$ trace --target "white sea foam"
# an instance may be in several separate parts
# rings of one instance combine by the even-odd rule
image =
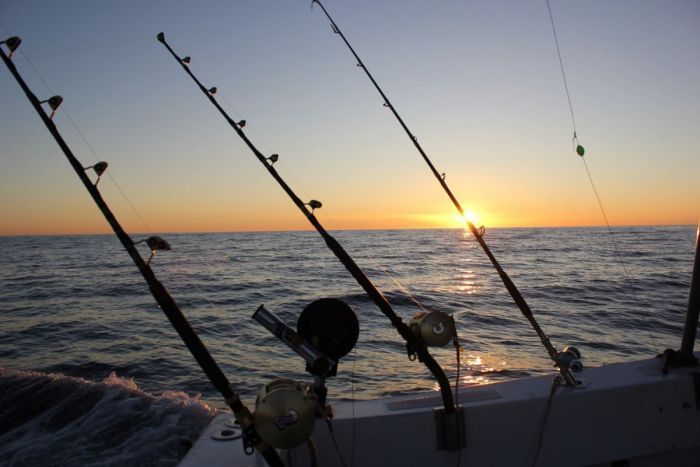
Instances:
[[[155,396],[139,389],[133,379],[120,377],[112,372],[101,384],[57,374],[0,369],[0,465],[7,466],[106,466],[139,465],[167,466],[176,464],[209,421],[216,414],[216,410],[183,392],[171,391]]]

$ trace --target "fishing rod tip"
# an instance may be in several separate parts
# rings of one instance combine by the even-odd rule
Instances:
[[[165,37],[163,32],[159,32],[157,36],[157,40],[163,43],[165,42]]]

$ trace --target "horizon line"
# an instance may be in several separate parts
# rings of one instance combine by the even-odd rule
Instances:
[[[603,225],[562,225],[540,226],[503,226],[487,227],[487,230],[498,229],[496,230],[515,229],[574,229],[579,228],[583,229],[606,228],[615,229],[637,227],[635,228],[648,227],[675,227],[694,226],[700,228],[700,225],[693,224],[675,223],[668,224],[636,224],[614,225],[609,226]],[[146,235],[155,232],[161,234],[214,234],[237,233],[274,233],[297,232],[306,232],[317,231],[313,228],[308,228],[269,230],[263,229],[257,230],[253,229],[249,230],[214,230],[208,231],[204,230],[182,231],[161,231],[155,230],[151,232],[134,231],[129,235]],[[325,229],[330,232],[352,232],[375,231],[400,231],[423,230],[467,230],[466,227],[406,227],[402,228],[373,228]],[[63,233],[59,232],[53,233],[26,233],[6,234],[0,233],[0,237],[40,237],[63,236],[85,236],[114,235],[114,232],[108,231],[96,232]]]

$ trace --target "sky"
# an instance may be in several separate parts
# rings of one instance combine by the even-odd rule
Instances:
[[[302,199],[319,199],[324,205],[316,214],[327,229],[424,228],[460,226],[458,214],[428,168],[318,7],[310,8],[310,0],[102,1],[3,0],[0,4],[0,36],[19,35],[23,42],[13,61],[40,99],[59,93],[66,100],[53,120],[85,167],[103,159],[111,165],[98,187],[128,232],[182,232],[310,229],[305,219],[155,37],[162,30],[177,54],[192,56],[191,69],[206,86],[217,86],[220,103],[234,118],[248,121],[244,131],[264,154],[279,153],[278,170]],[[400,0],[324,0],[324,4],[464,206],[486,227],[572,226],[606,225],[583,161],[572,150],[573,127],[545,0],[436,1]],[[700,133],[700,1],[660,0],[550,0],[580,141],[586,149],[585,160],[611,225],[695,224],[700,213]],[[107,233],[109,228],[5,66],[0,69],[0,235]]]

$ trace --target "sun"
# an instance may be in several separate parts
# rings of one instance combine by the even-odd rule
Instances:
[[[477,224],[479,221],[479,216],[475,215],[473,211],[469,210],[465,212],[464,216],[458,213],[454,214],[451,218],[451,224],[456,227],[460,227],[464,228],[467,227],[467,222],[471,222],[473,224]]]
[[[452,219],[451,224],[455,227],[459,227],[463,228],[466,227],[466,223],[465,219],[461,214],[457,213],[452,216]]]

